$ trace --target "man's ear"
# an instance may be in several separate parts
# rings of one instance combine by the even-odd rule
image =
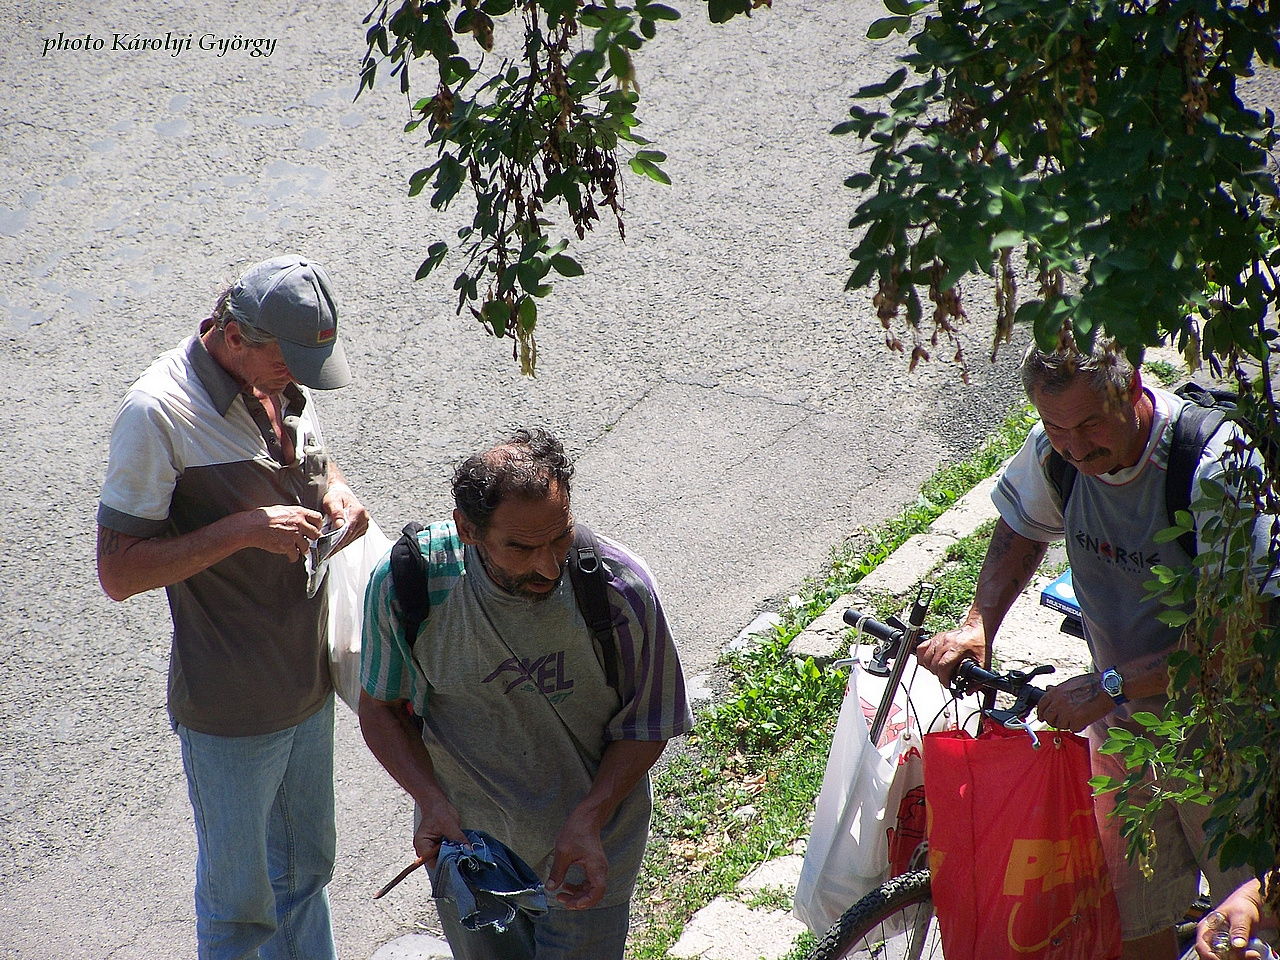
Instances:
[[[1129,386],[1128,398],[1135,406],[1143,395],[1143,387],[1140,370],[1135,368],[1132,375]]]
[[[227,346],[237,351],[241,350],[247,345],[238,322],[233,319],[227,319],[223,325],[223,339]]]
[[[455,508],[453,512],[455,527],[462,543],[468,545],[477,545],[480,541],[479,531],[465,516],[460,510]]]

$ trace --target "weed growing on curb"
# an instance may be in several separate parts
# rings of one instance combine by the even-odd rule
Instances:
[[[800,849],[821,781],[845,682],[844,671],[825,671],[811,659],[800,660],[787,653],[791,640],[835,599],[849,591],[910,537],[923,531],[965,493],[992,473],[1019,448],[1035,419],[1029,407],[1016,412],[970,459],[943,468],[925,484],[915,502],[864,538],[861,548],[849,545],[833,550],[830,568],[821,580],[807,583],[782,612],[782,624],[754,647],[726,657],[720,666],[728,672],[729,690],[718,704],[700,713],[694,734],[655,781],[654,816],[646,858],[633,900],[633,921],[627,956],[633,960],[658,960],[674,944],[691,915],[716,896],[728,895],[749,871],[771,857]],[[935,619],[953,624],[965,613],[985,548],[985,536],[976,535],[949,551],[943,576],[956,579],[935,602]],[[816,941],[806,933],[791,956],[800,959]]]

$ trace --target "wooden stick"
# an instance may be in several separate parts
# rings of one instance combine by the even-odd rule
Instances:
[[[401,871],[397,876],[384,886],[374,895],[373,899],[377,899],[381,898],[405,879],[415,870],[425,865],[425,858],[419,857],[412,863]]]

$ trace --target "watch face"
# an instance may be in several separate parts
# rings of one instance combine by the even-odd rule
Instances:
[[[1113,697],[1120,693],[1122,686],[1122,679],[1116,671],[1112,670],[1108,670],[1102,674],[1100,681],[1101,686],[1106,693]]]

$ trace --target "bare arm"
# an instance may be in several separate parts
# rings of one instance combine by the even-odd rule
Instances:
[[[415,850],[434,870],[442,838],[465,843],[458,814],[443,792],[435,776],[433,765],[425,745],[409,717],[404,700],[390,701],[377,700],[361,690],[358,715],[365,742],[382,765],[419,806],[422,818],[414,838]]]
[[[1046,553],[1048,544],[1021,537],[1001,518],[996,524],[981,569],[973,603],[965,619],[957,628],[935,635],[917,648],[916,655],[921,663],[945,681],[950,679],[961,659],[971,657],[987,665],[990,661],[991,645],[1000,626],[1013,603],[1030,582]]]
[[[234,513],[191,533],[175,537],[140,538],[99,526],[97,552],[98,577],[105,592],[115,600],[123,600],[138,593],[167,586],[189,578],[248,546],[289,557],[293,561],[299,560],[320,533],[324,516],[304,507],[283,504]],[[343,547],[359,538],[368,529],[368,512],[354,495],[335,463],[330,459],[323,509],[328,517],[343,517],[352,527],[352,533],[343,539]]]
[[[1049,688],[1037,707],[1037,715],[1049,725],[1078,732],[1111,712],[1117,704],[1101,687],[1099,673],[1090,673],[1075,677]],[[1165,651],[1110,665],[1098,665],[1102,671],[1113,665],[1123,678],[1123,695],[1130,699],[1167,696],[1170,682],[1168,658],[1176,650],[1185,649],[1187,644],[1185,636],[1176,646]],[[1270,616],[1270,602],[1264,602],[1261,609],[1261,622]],[[1226,636],[1220,628],[1214,639],[1215,648],[1220,647]],[[1214,655],[1212,669],[1219,669],[1220,655]]]
[[[279,505],[231,514],[190,533],[174,537],[138,538],[99,525],[98,532],[97,565],[100,584],[111,598],[120,601],[138,593],[177,583],[205,570],[241,549],[255,547],[286,556],[295,561],[305,553],[311,540],[318,537],[322,519],[320,513],[298,506]]]
[[[546,885],[549,890],[560,890],[556,898],[570,909],[586,909],[599,903],[606,893],[608,864],[600,838],[601,832],[623,801],[637,785],[665,749],[666,741],[644,741],[623,740],[610,743],[606,749],[590,790],[570,815],[557,837],[552,868]],[[582,884],[565,884],[565,873],[575,864],[584,871]]]

